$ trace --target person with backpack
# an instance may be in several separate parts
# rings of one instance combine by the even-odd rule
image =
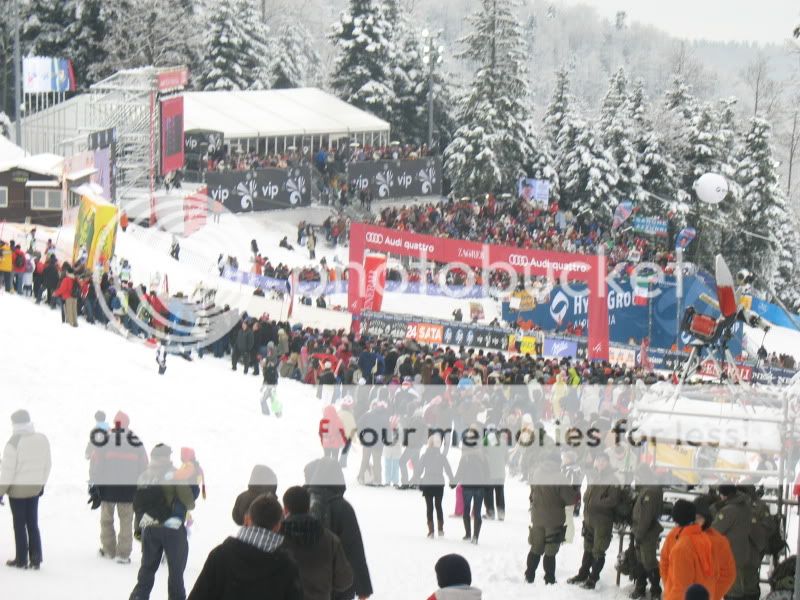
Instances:
[[[279,502],[272,496],[259,496],[249,506],[244,518],[244,524],[235,536],[229,537],[210,552],[200,573],[189,595],[187,600],[243,600],[266,598],[277,600],[304,600],[303,590],[297,565],[283,550],[284,537],[279,533],[283,511]],[[170,600],[174,599],[170,592]]]
[[[709,590],[711,600],[722,600],[736,579],[736,565],[730,545],[726,537],[711,527],[713,521],[712,510],[713,500],[708,496],[699,496],[694,499],[696,514],[696,522],[710,539],[712,547],[712,555],[714,559],[714,577],[715,583],[713,588]]]
[[[164,444],[157,444],[151,452],[150,463],[146,471],[140,476],[134,498],[134,530],[142,545],[142,557],[136,583],[129,600],[149,600],[162,556],[166,555],[169,573],[168,582],[168,592],[170,600],[182,600],[186,597],[183,576],[188,556],[188,538],[184,522],[188,511],[194,508],[196,497],[188,483],[175,483],[175,469],[171,461],[171,448]]]
[[[92,433],[90,463],[90,494],[95,495],[100,501],[100,536],[101,546],[98,552],[100,557],[110,559],[122,564],[129,564],[133,541],[133,523],[134,515],[133,502],[136,491],[136,484],[148,465],[148,457],[142,443],[130,429],[130,419],[126,413],[119,411],[113,419],[114,427],[105,436]],[[115,533],[114,519],[115,511],[119,520],[119,534]]]
[[[283,495],[284,511],[285,516],[281,530],[284,540],[282,547],[297,563],[303,588],[303,600],[330,600],[334,593],[343,592],[353,585],[353,573],[345,554],[340,540],[309,513],[311,499],[307,490],[301,487],[295,486],[288,489]]]
[[[594,458],[594,469],[587,473],[588,485],[584,500],[584,514],[583,527],[584,551],[580,568],[577,574],[566,581],[571,584],[579,584],[586,589],[594,589],[605,562],[605,554],[612,540],[615,511],[620,500],[620,485],[610,465],[609,456],[601,450]]]
[[[785,548],[785,542],[781,533],[779,518],[772,515],[769,506],[763,499],[754,485],[742,485],[738,487],[738,491],[750,499],[752,507],[752,525],[750,530],[749,539],[751,547],[750,559],[746,567],[750,572],[747,578],[749,588],[745,590],[745,598],[757,600],[760,595],[760,570],[762,562],[767,555],[773,556],[779,554]]]
[[[714,520],[711,526],[720,533],[726,536],[729,542],[735,559],[737,576],[733,585],[726,595],[727,600],[748,600],[748,591],[758,586],[758,570],[753,570],[751,566],[754,561],[751,557],[754,550],[750,538],[753,516],[751,501],[746,495],[738,491],[734,485],[725,484],[718,487],[719,494],[722,499],[718,506]],[[755,573],[755,582],[751,581]]]
[[[4,449],[0,466],[0,499],[8,494],[13,521],[16,554],[15,558],[7,561],[6,566],[24,569],[30,568],[38,570],[43,560],[42,546],[38,522],[38,506],[51,470],[51,457],[49,441],[44,434],[36,432],[27,410],[21,409],[11,414],[12,434]]]
[[[632,510],[632,524],[631,529],[636,557],[637,565],[635,576],[635,586],[629,598],[636,600],[646,597],[646,590],[648,581],[651,587],[651,598],[660,597],[661,591],[657,554],[660,535],[663,529],[659,521],[663,508],[663,487],[655,484],[655,475],[649,465],[643,463],[638,466],[635,474],[636,480],[636,496]]]
[[[343,592],[334,594],[334,600],[351,600],[355,597],[364,600],[372,595],[373,591],[359,524],[353,507],[342,497],[347,488],[341,467],[336,460],[322,458],[311,462],[304,468],[305,484],[311,498],[310,513],[317,517],[321,524],[328,529],[340,539],[347,559],[353,571],[353,585]]]
[[[542,455],[530,478],[531,484],[531,523],[528,540],[530,547],[526,562],[525,579],[527,583],[533,583],[538,565],[543,555],[544,580],[546,585],[555,584],[556,556],[564,539],[567,508],[575,502],[575,492],[573,487],[559,468],[560,464],[560,455],[554,451],[549,451]]]
[[[275,496],[277,492],[277,476],[271,468],[265,465],[257,464],[252,469],[247,490],[237,496],[232,512],[232,518],[235,524],[243,526],[246,513],[249,506],[257,497],[264,495],[270,495]]]
[[[663,600],[683,600],[689,587],[695,584],[700,584],[708,590],[714,589],[715,583],[714,560],[711,540],[696,522],[696,509],[694,503],[681,499],[675,502],[671,515],[676,526],[670,533],[662,548],[659,568],[664,587]]]

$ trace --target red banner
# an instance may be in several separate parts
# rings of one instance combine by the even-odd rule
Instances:
[[[158,91],[166,91],[178,88],[184,88],[188,83],[188,70],[186,67],[183,67],[172,70],[163,72],[158,74],[157,79]]]
[[[184,129],[183,125],[184,105],[182,95],[161,101],[161,176],[183,167],[184,161]]]
[[[184,235],[188,236],[202,229],[206,224],[208,208],[208,203],[207,188],[204,187],[185,197],[183,210],[184,214]]]
[[[382,303],[386,279],[386,270],[387,256],[378,254],[370,254],[365,257],[364,265],[366,285],[363,299],[362,310],[367,310],[375,312],[380,312]]]
[[[403,256],[412,256],[432,262],[449,263],[461,263],[470,267],[478,267],[489,270],[498,269],[508,269],[529,275],[542,276],[586,282],[589,290],[588,307],[588,358],[608,360],[609,344],[607,290],[607,265],[605,256],[562,253],[486,244],[476,242],[415,234],[361,223],[352,223],[350,230],[350,264],[363,265],[367,250]],[[348,288],[348,305],[351,313],[358,314],[364,309],[361,274],[357,269],[351,269]]]

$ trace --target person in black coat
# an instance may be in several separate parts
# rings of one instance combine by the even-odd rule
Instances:
[[[273,497],[259,496],[250,506],[245,518],[245,524],[235,537],[230,537],[211,551],[187,600],[262,600],[267,597],[273,600],[303,600],[303,593],[298,566],[280,547],[284,539],[278,532],[281,526],[282,510],[280,503]]]
[[[489,479],[488,463],[485,454],[477,444],[471,446],[465,434],[462,447],[462,453],[453,483],[461,483],[463,492],[464,502],[463,522],[465,531],[464,540],[471,540],[472,544],[477,544],[483,520],[481,515],[484,489]],[[474,431],[476,435],[480,436],[478,425],[473,424],[468,431]],[[474,513],[474,528],[471,528],[470,513]],[[474,503],[474,511],[470,509]]]
[[[343,497],[346,487],[343,472],[337,461],[323,458],[310,462],[304,469],[306,487],[311,497],[311,513],[327,528],[340,539],[347,559],[353,571],[353,586],[344,592],[334,594],[334,600],[351,600],[356,596],[361,600],[369,598],[373,592],[370,575],[358,521],[352,506]]]
[[[243,320],[239,331],[232,338],[232,370],[236,372],[237,364],[240,360],[244,366],[244,374],[248,373],[249,366],[251,365],[251,354],[253,350],[254,342],[254,338],[253,333],[246,320]]]
[[[438,533],[441,538],[444,534],[443,527],[444,519],[442,501],[446,474],[449,482],[454,479],[453,472],[447,459],[442,453],[440,447],[441,443],[439,435],[432,435],[428,440],[427,448],[419,462],[419,472],[414,474],[414,482],[418,484],[425,500],[428,531],[428,538],[433,538],[433,514],[435,506],[438,528]]]
[[[339,538],[322,526],[316,518],[309,514],[310,506],[310,496],[307,490],[301,487],[296,486],[288,489],[283,497],[285,515],[281,532],[284,537],[282,548],[294,559],[299,568],[304,595],[303,600],[330,600],[334,592],[343,592],[353,585],[353,573]]]
[[[247,510],[252,502],[258,497],[264,495],[269,495],[276,496],[278,484],[276,475],[272,469],[265,465],[257,464],[252,468],[248,489],[237,496],[232,512],[232,519],[238,526],[243,526]]]
[[[55,255],[51,255],[48,260],[43,272],[43,284],[47,294],[47,303],[52,309],[53,305],[53,295],[59,284],[60,276]]]

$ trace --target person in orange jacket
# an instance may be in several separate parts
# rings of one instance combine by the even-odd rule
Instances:
[[[672,516],[676,526],[670,534],[662,549],[660,564],[660,572],[664,587],[663,600],[683,600],[687,589],[692,585],[698,583],[709,589],[715,589],[714,559],[712,555],[712,543],[710,537],[703,532],[700,526],[696,524],[696,510],[694,504],[685,500],[678,500],[673,507]]]
[[[711,540],[714,563],[715,586],[709,590],[711,600],[722,600],[725,595],[731,588],[736,578],[736,563],[727,537],[711,527],[713,520],[711,509],[713,502],[709,496],[698,496],[694,501],[696,512],[696,522]]]

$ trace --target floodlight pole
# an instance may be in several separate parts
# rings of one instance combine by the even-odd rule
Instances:
[[[22,84],[20,38],[20,0],[14,0],[14,79],[15,83],[14,94],[15,136],[17,145],[21,146],[22,142],[21,127]]]

